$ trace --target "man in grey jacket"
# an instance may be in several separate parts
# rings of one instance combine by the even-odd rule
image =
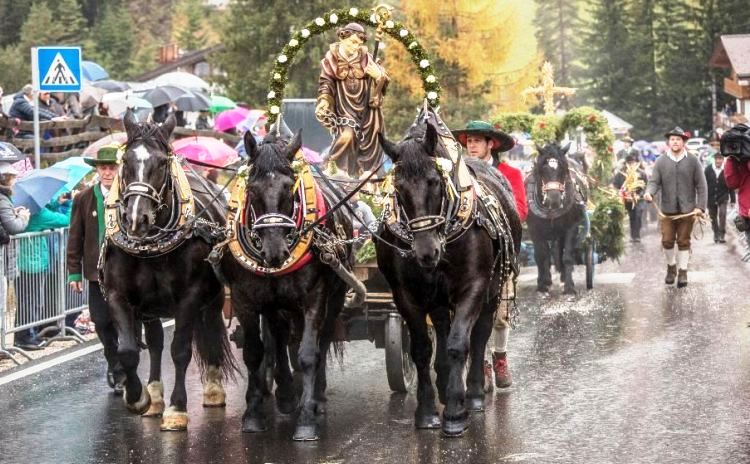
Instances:
[[[674,284],[676,276],[678,289],[687,286],[687,272],[691,246],[691,235],[694,222],[707,208],[707,187],[702,165],[698,158],[686,152],[685,143],[689,137],[681,128],[676,127],[665,135],[669,150],[656,161],[644,197],[645,201],[653,202],[653,195],[661,192],[660,210],[663,214],[661,218],[662,244],[667,260],[667,275],[664,282],[668,285]],[[676,242],[678,251],[674,250]]]

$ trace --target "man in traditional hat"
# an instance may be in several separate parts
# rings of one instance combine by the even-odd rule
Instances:
[[[625,166],[615,174],[612,184],[619,191],[627,212],[628,211],[631,241],[635,243],[641,243],[640,235],[642,224],[642,220],[646,205],[643,201],[643,194],[648,181],[648,177],[646,173],[642,168],[637,156],[631,152],[625,156]]]
[[[702,164],[698,158],[686,152],[685,143],[689,137],[681,128],[677,127],[666,134],[668,149],[665,155],[659,157],[654,166],[647,187],[644,199],[649,202],[653,201],[653,196],[661,192],[660,210],[661,216],[662,243],[667,260],[667,274],[665,280],[666,285],[673,285],[677,277],[677,288],[687,287],[688,281],[687,273],[691,247],[691,235],[694,221],[702,216],[707,206],[707,186]]]
[[[528,211],[522,172],[504,162],[498,162],[495,157],[498,153],[510,150],[515,144],[515,140],[486,121],[469,121],[465,129],[452,132],[461,145],[465,147],[469,156],[480,160],[498,169],[510,184],[521,221],[525,221]],[[493,372],[494,370],[494,385],[498,388],[508,388],[512,383],[512,377],[508,368],[507,351],[507,345],[510,329],[509,316],[509,303],[502,300],[497,310],[498,316],[493,330],[494,336],[494,346],[491,351],[488,345],[484,363],[485,381],[485,389],[491,392]],[[513,291],[513,283],[507,283],[503,293]]]
[[[623,142],[624,146],[617,154],[617,160],[622,161],[629,155],[633,155],[640,163],[640,151],[633,147],[634,140],[629,136],[627,135],[620,140]]]
[[[736,199],[734,190],[728,187],[725,179],[724,170],[725,156],[718,150],[714,155],[713,163],[706,167],[704,172],[706,177],[708,202],[708,210],[714,235],[714,243],[725,243],[727,207],[728,203],[735,203]]]
[[[117,359],[118,338],[116,329],[98,281],[98,263],[100,247],[105,234],[104,215],[104,201],[114,181],[118,167],[118,153],[120,145],[108,145],[99,149],[96,158],[87,158],[83,161],[95,168],[99,182],[77,194],[73,203],[67,249],[67,263],[69,271],[68,279],[71,289],[79,293],[83,291],[82,278],[88,280],[89,290],[88,300],[91,319],[95,324],[96,332],[104,348],[104,355],[108,363],[107,382],[116,394],[121,394],[123,390],[125,375]]]
[[[335,132],[333,144],[330,149],[329,159],[333,160],[339,169],[347,173],[351,177],[357,178],[361,173],[375,169],[381,160],[382,154],[377,133],[385,131],[381,107],[387,84],[389,79],[384,69],[373,58],[364,44],[367,38],[364,28],[356,23],[351,23],[338,30],[339,42],[332,44],[321,63],[322,68],[320,76],[317,103],[315,112],[317,118],[325,127]]]

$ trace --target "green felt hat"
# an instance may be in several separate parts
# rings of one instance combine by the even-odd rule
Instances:
[[[116,144],[110,144],[102,147],[98,150],[96,158],[86,157],[84,158],[84,162],[95,167],[99,165],[112,164],[117,164],[119,161],[118,153],[122,149],[122,145]]]
[[[511,149],[515,144],[514,139],[509,135],[501,131],[488,122],[478,120],[468,122],[466,129],[452,131],[454,136],[462,146],[466,147],[466,143],[468,135],[473,135],[482,136],[492,141],[492,153],[507,151]]]

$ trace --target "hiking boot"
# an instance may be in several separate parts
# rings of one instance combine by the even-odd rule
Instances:
[[[675,283],[675,279],[677,274],[677,268],[676,264],[674,265],[668,265],[666,278],[665,279],[665,284],[669,285],[673,285]]]
[[[677,284],[677,288],[683,288],[687,286],[688,284],[687,270],[680,269],[678,272]]]
[[[493,353],[493,367],[495,379],[495,386],[498,388],[506,388],[511,386],[512,382],[512,377],[509,371],[508,364],[505,353]]]
[[[483,364],[484,380],[484,393],[491,393],[494,389],[493,369],[491,363],[485,359]]]

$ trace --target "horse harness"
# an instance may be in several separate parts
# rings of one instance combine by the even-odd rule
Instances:
[[[538,196],[537,179],[533,171],[528,173],[525,182],[528,185],[526,189],[528,196],[527,200],[530,211],[536,216],[546,219],[556,219],[564,215],[573,204],[585,205],[587,200],[588,183],[586,178],[578,173],[575,169],[570,168],[569,173],[564,182],[554,181],[544,182],[541,187],[542,197],[541,202]],[[544,207],[548,191],[560,191],[562,202],[561,207],[555,209]],[[573,184],[573,190],[574,197],[572,201],[566,202],[567,197],[569,193],[566,186],[569,179]]]

